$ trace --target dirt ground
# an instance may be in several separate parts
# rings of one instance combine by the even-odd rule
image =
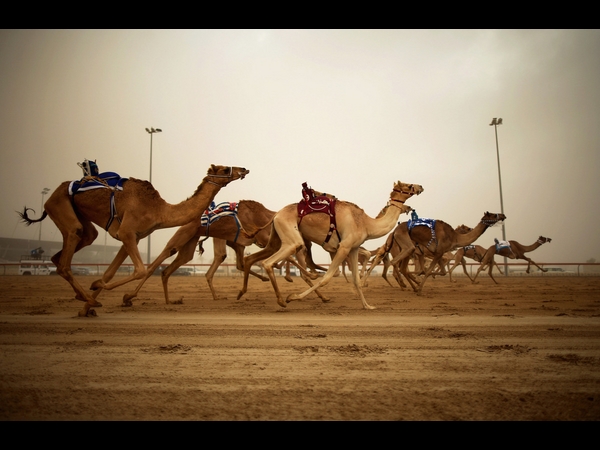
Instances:
[[[364,293],[374,311],[363,310],[352,286],[339,276],[321,291],[332,300],[324,304],[314,294],[283,309],[277,305],[269,283],[251,279],[248,293],[239,301],[240,276],[215,278],[216,289],[228,298],[213,301],[203,276],[171,277],[171,299],[184,297],[181,305],[165,305],[160,277],[152,277],[129,309],[120,305],[127,286],[101,293],[97,317],[78,318],[81,305],[63,278],[51,276],[0,276],[0,421],[128,420],[333,420],[530,421],[535,420],[576,421],[600,419],[600,276],[498,277],[498,286],[486,275],[475,285],[462,276],[453,284],[446,277],[427,280],[422,297],[389,285],[379,276],[372,276]],[[284,295],[305,290],[306,284],[298,277],[292,284],[278,278]],[[80,277],[87,286],[97,277]]]

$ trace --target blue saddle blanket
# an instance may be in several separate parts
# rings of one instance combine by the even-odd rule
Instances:
[[[86,176],[80,180],[72,181],[69,185],[69,195],[73,195],[78,192],[82,192],[93,189],[105,188],[113,190],[123,190],[123,184],[128,178],[122,178],[117,174],[113,172],[104,172],[92,178]]]
[[[211,204],[207,210],[202,214],[201,219],[201,225],[205,227],[209,226],[216,221],[223,217],[228,216],[233,216],[237,218],[238,202],[223,202],[215,205],[215,202],[211,202]]]
[[[408,228],[409,231],[416,226],[426,226],[433,230],[435,229],[435,225],[436,221],[435,219],[422,218],[418,218],[415,220],[409,220],[407,224]]]

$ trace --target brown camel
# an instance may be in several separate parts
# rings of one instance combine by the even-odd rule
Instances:
[[[529,274],[531,263],[537,267],[543,272],[547,271],[525,255],[525,253],[532,252],[543,244],[551,242],[550,238],[539,236],[538,240],[531,245],[525,246],[516,241],[508,241],[511,247],[504,247],[497,251],[495,245],[490,246],[485,253],[481,261],[481,264],[472,280],[473,284],[480,272],[488,267],[488,274],[496,284],[498,284],[491,273],[494,266],[494,258],[495,254],[512,259],[520,259],[525,260],[529,263],[525,272]]]
[[[254,244],[262,248],[266,246],[270,232],[269,228],[263,229],[250,239],[244,231],[245,227],[261,228],[271,221],[276,212],[267,209],[262,203],[251,200],[241,200],[237,207],[237,219],[232,215],[226,215],[215,221],[207,227],[201,224],[202,212],[196,219],[179,228],[150,266],[148,272],[133,292],[125,294],[123,298],[123,306],[130,306],[132,299],[136,297],[139,291],[147,279],[162,263],[165,259],[177,253],[177,257],[161,273],[163,287],[166,303],[182,303],[182,300],[170,302],[168,290],[168,281],[171,274],[181,266],[192,260],[197,244],[202,253],[202,238],[213,237],[215,257],[212,264],[205,275],[214,300],[219,299],[212,282],[214,274],[226,257],[226,244],[235,250],[236,256],[236,266],[239,271],[243,270],[244,248]],[[265,281],[269,280],[250,269],[251,274]]]
[[[211,165],[205,177],[192,196],[180,203],[174,205],[166,202],[148,181],[130,178],[123,183],[122,190],[104,189],[93,189],[69,195],[69,182],[63,182],[53,193],[44,205],[44,211],[40,219],[32,220],[27,215],[28,207],[19,215],[27,225],[41,221],[48,215],[54,222],[63,235],[63,248],[51,258],[57,268],[57,272],[72,286],[77,299],[85,302],[84,308],[79,312],[79,316],[95,315],[95,311],[89,308],[103,306],[95,299],[102,289],[112,289],[135,279],[143,279],[146,275],[147,271],[142,261],[137,245],[139,240],[151,234],[154,230],[179,226],[183,225],[198,217],[208,206],[220,189],[235,180],[243,178],[250,172],[244,168],[216,165]],[[122,242],[122,246],[102,277],[94,282],[90,288],[95,292],[89,293],[74,279],[71,269],[71,263],[74,253],[91,244],[96,238],[98,234],[94,224],[105,228],[112,237]],[[118,281],[108,284],[128,255],[134,264],[134,273]]]
[[[248,270],[255,262],[263,260],[263,266],[270,279],[276,295],[278,304],[283,307],[292,300],[300,300],[318,288],[327,284],[344,260],[348,257],[354,285],[365,309],[374,309],[365,299],[359,283],[358,258],[358,249],[366,240],[379,238],[389,232],[397,222],[401,213],[408,213],[413,209],[403,204],[407,199],[424,191],[421,185],[396,182],[390,196],[390,200],[375,219],[366,215],[364,211],[353,203],[338,200],[335,205],[335,212],[338,233],[330,234],[330,241],[326,241],[331,226],[329,214],[314,213],[304,216],[300,222],[296,203],[286,206],[273,217],[271,237],[265,249],[248,256],[244,260],[244,285],[238,296],[239,300],[247,290]],[[329,253],[336,252],[332,262],[325,274],[312,286],[301,294],[292,294],[284,301],[277,285],[272,266],[304,247],[304,239],[319,244]]]
[[[451,268],[448,269],[448,274],[449,272],[451,282],[456,282],[456,280],[452,280],[452,272],[458,265],[462,265],[463,270],[466,276],[473,282],[473,279],[468,272],[466,266],[466,262],[465,258],[472,259],[480,263],[487,249],[479,245],[470,245],[465,247],[459,248],[454,255],[452,259],[454,263]],[[500,269],[494,260],[494,264],[498,269],[501,273]]]
[[[418,225],[409,230],[407,222],[400,223],[394,231],[393,238],[401,249],[400,253],[393,258],[391,265],[399,265],[400,271],[407,280],[417,295],[421,295],[422,289],[427,279],[432,273],[445,253],[470,244],[480,237],[487,228],[506,219],[506,215],[486,212],[476,227],[464,234],[458,233],[448,224],[440,220],[436,220],[433,234],[431,228],[425,225]],[[410,256],[415,252],[416,245],[429,250],[433,256],[432,261],[420,282],[407,270]],[[376,266],[382,258],[385,251],[381,251],[375,258],[372,267]]]
[[[391,287],[392,285],[387,278],[387,270],[392,264],[389,256],[395,257],[402,251],[394,238],[394,231],[388,237],[385,244],[376,251],[375,255],[378,260],[377,254],[385,253],[382,259],[384,264],[382,276]],[[434,255],[429,249],[418,246],[415,251],[411,256],[413,260],[415,268],[414,275],[423,275],[426,271],[425,259],[433,259]],[[445,275],[446,271],[446,263],[450,260],[452,253],[446,251],[438,263],[438,270],[431,273],[434,277],[436,274]],[[393,275],[402,290],[408,286],[402,281],[399,264],[393,265]],[[474,229],[463,224],[454,229],[458,234],[466,234]],[[367,274],[372,270],[372,264]],[[375,257],[373,264],[375,264]]]

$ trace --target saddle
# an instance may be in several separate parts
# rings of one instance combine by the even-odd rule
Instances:
[[[69,195],[73,195],[77,193],[100,188],[106,188],[114,190],[123,190],[123,183],[129,179],[125,178],[121,178],[117,173],[111,172],[104,172],[94,176],[86,176],[79,180],[72,181],[69,185]]]
[[[306,181],[302,185],[302,199],[297,206],[297,212],[299,217],[298,226],[306,215],[317,212],[329,214],[330,220],[330,227],[324,242],[322,243],[324,244],[328,243],[335,230],[335,232],[341,242],[341,238],[337,229],[335,211],[336,198],[325,193],[317,195],[313,189],[308,187]]]
[[[510,244],[508,241],[501,241],[495,238],[494,240],[495,242],[496,253],[498,253],[503,249],[507,248],[512,251]]]
[[[210,225],[222,218],[228,216],[232,216],[235,220],[237,227],[237,232],[234,241],[236,243],[241,227],[238,217],[238,202],[223,202],[215,205],[215,202],[211,202],[209,208],[205,210],[201,217],[201,225],[206,228],[206,240],[209,236],[209,229]]]
[[[426,247],[429,247],[430,244],[435,241],[437,245],[437,240],[435,232],[435,228],[436,220],[427,218],[415,218],[417,219],[412,219],[407,222],[408,231],[409,233],[416,226],[426,226],[431,229],[431,234],[432,236]]]
[[[68,192],[72,200],[76,193],[84,192],[89,190],[102,188],[111,190],[110,205],[110,217],[105,227],[105,231],[109,229],[115,217],[116,217],[120,224],[121,221],[118,215],[114,199],[114,193],[118,190],[123,190],[123,185],[127,178],[122,178],[117,174],[113,172],[104,172],[97,175],[87,175],[79,180],[72,181],[69,185]]]

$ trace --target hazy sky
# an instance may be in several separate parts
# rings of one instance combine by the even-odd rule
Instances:
[[[167,202],[178,203],[193,194],[211,164],[245,166],[251,174],[221,190],[215,201],[257,200],[273,211],[300,200],[302,182],[360,206],[373,218],[387,202],[395,181],[420,183],[426,191],[408,202],[422,216],[443,220],[453,226],[477,224],[485,211],[500,212],[496,143],[492,117],[503,117],[498,136],[507,238],[531,245],[541,235],[553,239],[530,255],[538,262],[584,262],[592,257],[600,260],[600,235],[597,231],[600,187],[600,135],[597,120],[600,116],[600,30],[0,30],[0,191],[0,236],[37,240],[39,227],[21,225],[15,212],[27,205],[39,215],[43,188],[55,189],[61,182],[82,178],[77,162],[95,158],[101,171],[114,171],[125,177],[149,179],[150,138],[146,126],[164,130],[153,138],[153,184]],[[159,252],[176,229],[166,229],[152,234],[153,255]],[[60,234],[49,218],[43,222],[42,240],[61,240]],[[475,243],[488,247],[503,231],[498,227],[487,230]],[[370,251],[383,243],[386,237],[364,243]],[[324,253],[317,253],[317,261],[328,262]],[[95,243],[104,243],[103,229]]]

